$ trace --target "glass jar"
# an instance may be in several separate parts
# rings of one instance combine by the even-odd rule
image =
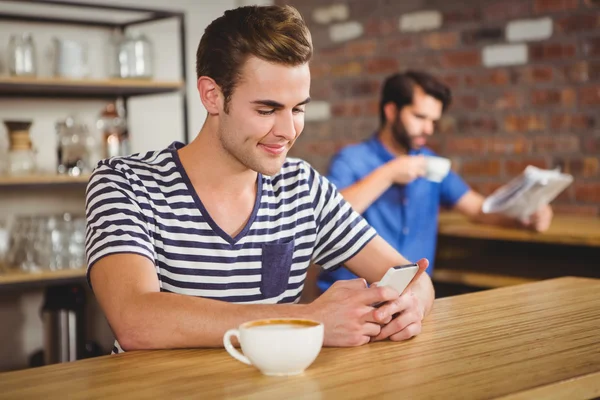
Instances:
[[[57,141],[57,173],[77,176],[83,173],[91,172],[97,161],[95,155],[96,141],[90,133],[86,125],[77,120],[75,117],[70,116],[56,123]]]
[[[37,76],[37,66],[36,51],[33,39],[30,33],[24,33],[20,35],[13,35],[10,37],[8,49],[8,64],[9,74],[13,76]]]
[[[9,141],[9,146],[7,172],[11,175],[24,175],[33,173],[37,168],[36,157],[30,137],[29,130],[32,124],[32,121],[3,121],[8,131]]]
[[[127,34],[121,39],[117,45],[117,77],[123,78],[146,79],[151,79],[153,76],[153,46],[149,39],[143,34],[133,32]]]

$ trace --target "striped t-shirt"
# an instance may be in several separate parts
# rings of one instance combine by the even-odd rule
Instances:
[[[100,258],[115,253],[135,253],[148,258],[154,264],[161,291],[238,303],[293,303],[300,299],[308,267],[312,261],[326,269],[338,266],[358,253],[376,234],[361,216],[353,210],[330,182],[302,160],[288,158],[277,175],[269,176],[258,174],[256,201],[251,215],[243,231],[231,238],[211,218],[193,187],[176,151],[184,145],[176,142],[164,150],[104,160],[95,168],[87,188],[86,203],[87,230],[86,237],[87,273]],[[116,342],[116,350],[123,351]]]

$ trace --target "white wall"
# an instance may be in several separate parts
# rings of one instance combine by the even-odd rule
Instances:
[[[38,312],[41,305],[42,294],[40,290],[0,292],[0,371],[26,367],[28,356],[42,347],[42,327]],[[38,162],[42,168],[52,170],[55,165],[55,121],[75,112],[91,127],[105,102],[93,100],[44,100],[0,99],[0,120],[25,118],[35,120],[31,132],[33,141],[38,151]],[[170,8],[186,12],[187,64],[188,75],[187,90],[191,139],[199,131],[206,115],[197,95],[195,84],[195,54],[197,46],[205,27],[227,9],[253,2],[230,0],[173,0],[167,2],[159,0],[110,1],[110,3],[143,7]],[[183,140],[183,129],[180,98],[175,94],[132,99],[129,104],[132,151],[137,152],[164,147],[174,140]],[[26,31],[32,32],[37,45],[40,75],[49,76],[51,72],[46,54],[53,36],[78,39],[89,43],[92,77],[103,78],[107,71],[105,47],[109,37],[108,32],[101,29],[41,24],[27,24],[2,21],[0,25],[0,61],[0,65],[5,65],[6,49],[10,34]],[[13,214],[68,212],[83,212],[83,193],[81,189],[58,190],[53,189],[18,191],[14,189],[0,189],[0,219]],[[156,77],[162,79],[180,79],[179,49],[176,39],[176,22],[164,21],[138,30],[147,33],[155,45],[156,59]],[[95,339],[108,348],[113,339],[104,319],[93,301],[93,296],[89,296],[91,303],[90,328]],[[3,124],[0,128],[0,153],[8,145]],[[0,74],[7,74],[5,67]]]

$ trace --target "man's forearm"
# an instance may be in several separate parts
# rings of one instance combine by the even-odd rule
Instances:
[[[131,298],[127,305],[122,308],[120,318],[120,325],[113,327],[120,345],[126,350],[180,348],[205,347],[222,347],[222,338],[226,330],[237,327],[241,323],[255,319],[285,317],[308,318],[306,305],[286,304],[261,305],[253,304],[236,304],[190,296],[160,292],[142,294]]]
[[[352,206],[354,210],[361,214],[376,200],[391,186],[393,182],[390,176],[389,170],[386,166],[387,164],[380,167],[370,174],[358,182],[340,191],[345,200]]]

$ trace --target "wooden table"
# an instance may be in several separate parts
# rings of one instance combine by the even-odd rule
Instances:
[[[425,322],[422,334],[412,340],[400,343],[382,342],[355,348],[325,348],[311,367],[302,376],[285,378],[262,376],[258,371],[233,359],[222,349],[171,350],[134,352],[21,371],[0,374],[0,398],[36,399],[70,398],[112,398],[299,399],[375,399],[384,398],[485,399],[494,398],[517,399],[582,399],[600,395],[600,280],[577,278],[561,278],[436,300],[434,310]]]
[[[567,275],[600,278],[600,219],[578,217],[562,215],[556,215],[549,230],[542,233],[535,232],[524,229],[509,228],[472,223],[465,217],[455,212],[445,212],[440,214],[436,260],[433,278],[436,283],[485,288],[499,287],[525,283]]]
[[[572,245],[600,247],[600,218],[586,218],[564,215],[555,215],[548,231],[541,233],[530,231],[524,229],[508,228],[472,223],[461,214],[451,212],[440,213],[439,222],[439,235],[445,236],[512,241],[555,244],[560,245]]]
[[[86,275],[86,268],[82,268],[78,269],[69,269],[53,271],[44,271],[37,273],[29,273],[16,270],[12,270],[8,272],[0,272],[0,290],[7,288],[28,286],[26,287],[37,286],[41,286],[79,282],[84,282]]]

